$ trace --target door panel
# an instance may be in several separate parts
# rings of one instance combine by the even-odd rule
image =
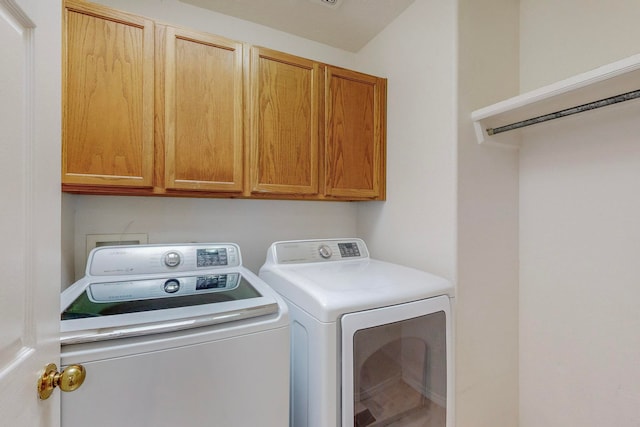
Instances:
[[[152,186],[153,170],[153,147],[154,67],[153,22],[89,3],[67,1],[65,5],[66,40],[64,70],[64,87],[65,105],[64,116],[63,179],[66,184],[89,184],[123,186],[148,187]]]
[[[166,30],[165,59],[165,119],[166,159],[165,180],[166,188],[230,192],[241,192],[243,188],[243,93],[242,44],[216,36],[167,26]]]
[[[320,65],[316,62],[263,48],[253,47],[251,61],[251,189],[255,193],[298,194],[318,194],[318,146]]]
[[[37,378],[47,363],[59,361],[58,331],[59,325],[60,257],[60,3],[48,1],[27,1],[18,3],[12,0],[0,0],[0,49],[3,57],[0,69],[0,128],[2,142],[0,146],[0,193],[3,199],[0,217],[0,234],[3,240],[0,251],[3,267],[3,284],[0,289],[0,417],[4,426],[59,426],[59,394],[45,402],[39,401],[36,392]]]
[[[327,67],[325,151],[325,193],[330,196],[343,197],[359,197],[384,199],[384,129],[386,81],[383,79],[334,67]]]

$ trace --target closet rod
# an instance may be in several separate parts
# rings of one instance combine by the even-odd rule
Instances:
[[[607,98],[551,113],[499,127],[486,129],[487,135],[493,135],[504,132],[517,129],[539,123],[567,116],[611,105],[622,102],[640,98],[640,90],[635,90],[630,92]]]

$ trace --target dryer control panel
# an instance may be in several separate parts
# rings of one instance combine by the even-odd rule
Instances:
[[[369,258],[369,254],[365,243],[361,239],[353,238],[351,239],[325,239],[298,241],[276,242],[271,246],[269,255],[274,263],[279,264],[306,263],[338,261],[357,259]]]

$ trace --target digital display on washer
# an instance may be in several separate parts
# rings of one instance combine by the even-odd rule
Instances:
[[[219,289],[223,288],[232,287],[236,285],[237,279],[237,275],[218,274],[220,275],[213,275],[199,276],[197,277],[195,289],[197,290],[212,289]]]
[[[353,242],[349,242],[351,243],[338,243],[338,246],[340,251],[341,257],[345,258],[346,257],[360,257],[360,252],[357,243]]]
[[[209,248],[207,249],[197,249],[197,267],[199,268],[203,267],[222,266],[226,266],[228,262],[227,255],[227,250],[224,248]]]

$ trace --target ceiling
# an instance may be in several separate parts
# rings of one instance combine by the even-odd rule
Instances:
[[[336,4],[329,5],[322,0],[179,0],[183,2],[263,25],[331,46],[354,52],[358,51],[411,4],[415,0],[327,0]]]

